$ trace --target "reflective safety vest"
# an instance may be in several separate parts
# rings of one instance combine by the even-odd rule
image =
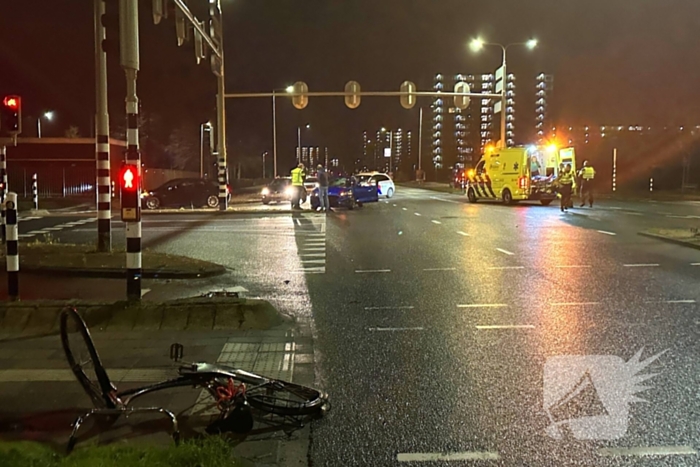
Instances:
[[[580,177],[585,180],[593,180],[595,176],[595,171],[593,167],[587,166],[581,169],[580,173]]]
[[[574,176],[572,172],[561,172],[559,176],[558,180],[560,184],[567,185],[572,185],[574,181]]]
[[[303,186],[304,176],[303,171],[301,168],[297,167],[291,171],[291,181],[292,185],[297,186]]]

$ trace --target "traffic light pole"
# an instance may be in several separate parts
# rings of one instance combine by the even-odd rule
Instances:
[[[217,78],[217,156],[218,172],[219,194],[219,209],[224,212],[227,208],[228,196],[227,158],[226,135],[225,86],[225,72],[222,13],[220,0],[210,0],[210,16],[214,18],[218,17],[218,21],[213,22],[214,34],[218,41],[219,63]]]
[[[139,66],[138,4],[138,0],[120,0],[120,42],[121,64],[125,71],[126,77],[126,106],[127,124],[126,137],[127,141],[126,162],[135,166],[138,170],[137,179],[141,179],[141,167],[139,145],[138,116],[138,99],[136,89]],[[127,299],[132,300],[141,300],[142,257],[141,246],[142,228],[140,216],[137,214],[137,220],[126,222],[126,252],[127,282]],[[140,184],[136,183],[136,197],[140,204]],[[141,208],[137,205],[137,213]]]
[[[5,199],[8,191],[7,180],[6,147],[5,145],[0,144],[0,177],[2,185],[0,188],[0,193],[1,213],[0,211],[1,234],[2,242],[5,243],[6,239],[6,216]]]
[[[96,138],[96,170],[97,204],[97,220],[98,236],[97,249],[101,252],[109,252],[111,248],[111,197],[109,139],[109,123],[107,89],[107,59],[106,54],[102,47],[102,43],[106,36],[105,29],[100,19],[105,12],[105,5],[104,0],[94,0],[95,27],[95,54],[96,100],[95,132]]]

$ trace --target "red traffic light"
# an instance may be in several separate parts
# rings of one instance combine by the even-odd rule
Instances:
[[[136,191],[139,185],[138,174],[138,167],[135,165],[125,165],[122,169],[120,176],[120,183],[122,191]]]
[[[21,103],[21,98],[18,96],[11,95],[13,96],[6,96],[3,100],[3,105],[7,108],[13,111],[16,111],[20,109]]]

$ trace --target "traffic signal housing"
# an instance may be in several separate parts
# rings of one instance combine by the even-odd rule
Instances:
[[[119,177],[121,197],[121,220],[125,222],[138,222],[141,218],[141,207],[140,205],[141,179],[138,165],[132,164],[126,164],[122,166]]]
[[[21,97],[16,95],[8,95],[3,98],[2,103],[2,121],[0,124],[0,128],[6,133],[13,135],[21,134]]]

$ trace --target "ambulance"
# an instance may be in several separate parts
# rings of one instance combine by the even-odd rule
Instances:
[[[570,164],[572,172],[576,170],[575,152],[573,148],[560,149],[553,145],[548,146],[534,146],[507,148],[502,149],[487,147],[484,154],[474,169],[469,170],[467,175],[466,192],[469,202],[474,203],[481,200],[498,200],[508,205],[520,201],[537,201],[546,206],[558,197],[555,181],[562,167]]]

